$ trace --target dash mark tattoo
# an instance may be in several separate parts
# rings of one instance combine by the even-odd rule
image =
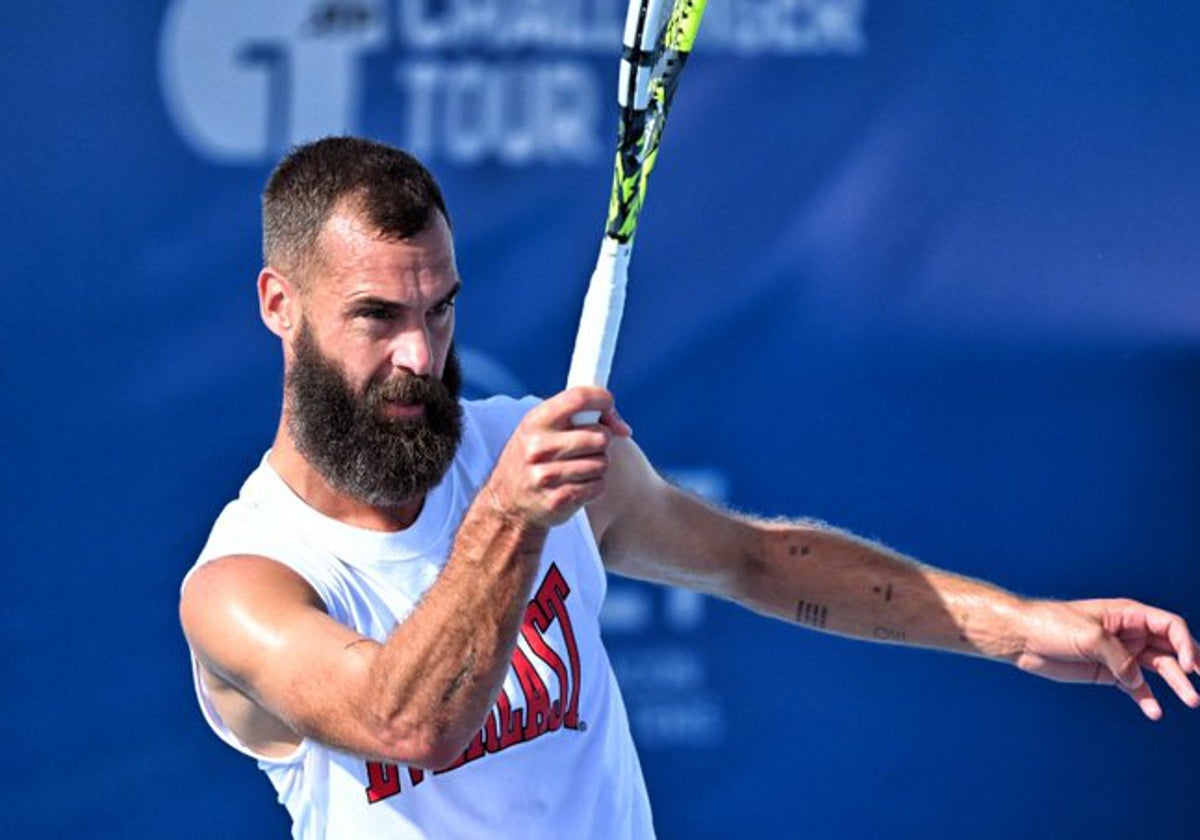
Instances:
[[[827,624],[828,610],[827,606],[801,600],[797,603],[796,612],[796,621],[803,625],[820,628],[824,628]]]

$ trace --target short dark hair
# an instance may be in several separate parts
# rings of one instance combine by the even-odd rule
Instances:
[[[315,252],[317,239],[330,215],[347,201],[384,236],[402,239],[419,234],[430,224],[433,209],[439,211],[449,224],[449,215],[440,189],[430,172],[409,153],[381,143],[357,137],[330,137],[294,148],[273,170],[262,195],[264,264],[295,272],[309,263]]]

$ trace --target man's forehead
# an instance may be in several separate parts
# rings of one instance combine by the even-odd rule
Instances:
[[[321,274],[336,273],[362,268],[385,265],[406,266],[415,271],[457,275],[453,238],[447,224],[439,212],[433,211],[426,227],[414,235],[402,237],[388,234],[372,224],[359,213],[337,212],[331,215],[322,228],[316,244]]]

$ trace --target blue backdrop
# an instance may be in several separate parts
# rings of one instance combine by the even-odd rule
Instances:
[[[816,516],[877,538],[926,560],[1039,596],[1131,595],[1200,617],[1200,154],[1199,15],[1188,2],[888,3],[877,0],[714,0],[678,100],[644,219],[613,387],[645,450],[678,480],[743,510]],[[4,4],[2,68],[5,263],[0,362],[11,405],[0,417],[7,531],[0,724],[10,758],[0,767],[3,836],[268,837],[287,833],[265,777],[208,733],[194,704],[176,610],[178,584],[219,509],[268,445],[278,410],[280,354],[256,316],[257,193],[278,154],[296,140],[347,130],[415,149],[441,178],[453,211],[465,290],[458,323],[472,390],[551,393],[559,388],[606,207],[620,10],[616,0],[185,0],[90,3]],[[1167,718],[1152,726],[1116,690],[1052,685],[991,663],[819,637],[696,597],[613,582],[605,619],[663,836],[1195,836],[1194,793],[1200,717],[1166,700]]]

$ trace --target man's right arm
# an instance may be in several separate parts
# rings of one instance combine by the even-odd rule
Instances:
[[[283,564],[255,556],[224,557],[202,566],[190,577],[181,602],[181,619],[190,644],[202,666],[202,675],[224,721],[247,745],[269,755],[281,753],[308,737],[364,757],[428,768],[443,767],[457,757],[482,724],[507,671],[547,531],[603,492],[609,440],[629,431],[612,410],[611,396],[601,389],[568,390],[533,409],[519,425],[463,521],[444,569],[410,615],[381,643],[365,638],[331,618],[310,585]],[[602,411],[601,426],[574,428],[571,416],[587,408]]]

